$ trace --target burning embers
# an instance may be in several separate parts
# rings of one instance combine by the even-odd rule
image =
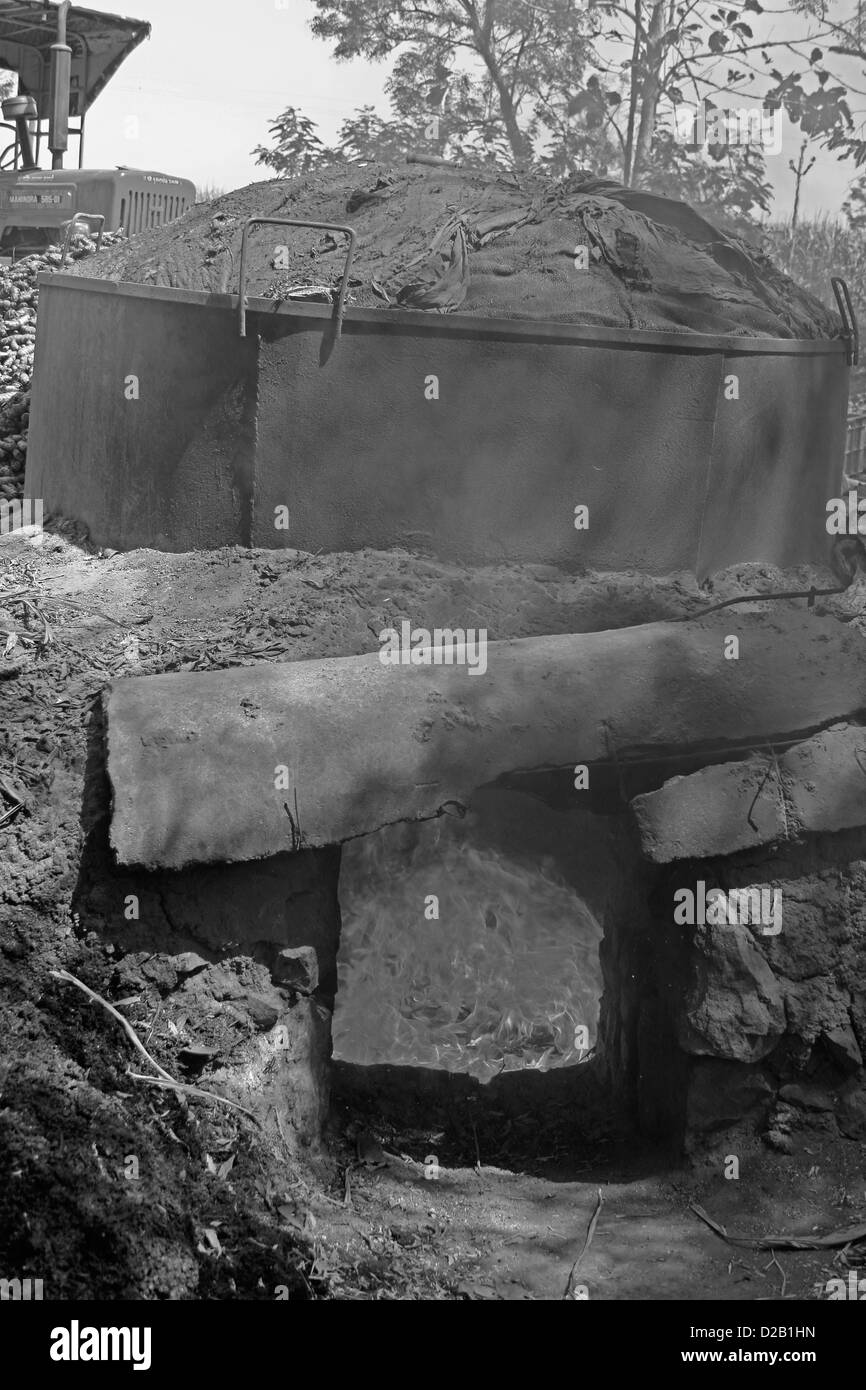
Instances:
[[[504,852],[495,835],[495,805],[500,801],[507,815],[510,796],[504,792],[490,799],[493,809],[474,821],[445,821],[393,827],[345,846],[340,888],[343,930],[334,1036],[336,1055],[365,1065],[388,1062],[467,1072],[485,1080],[503,1071],[561,1066],[582,1061],[596,1041],[601,980],[598,948],[602,933],[598,923],[551,859]]]

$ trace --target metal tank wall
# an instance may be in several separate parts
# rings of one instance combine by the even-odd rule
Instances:
[[[239,342],[233,315],[204,295],[154,294],[147,289],[57,275],[41,281],[25,495],[44,499],[46,514],[61,514],[87,524],[94,542],[122,550],[144,547],[176,552],[249,542],[255,421],[250,406],[254,399],[255,341]],[[132,376],[137,378],[138,399],[129,399]]]
[[[844,344],[640,332],[391,311],[348,310],[339,341],[320,306],[251,301],[247,339],[238,337],[236,298],[56,276],[41,283],[26,495],[43,499],[46,511],[76,517],[102,545],[183,550],[235,544],[331,551],[399,545],[473,562],[515,559],[663,573],[685,568],[702,576],[737,561],[761,560],[782,565],[826,559],[825,503],[840,488],[848,382]],[[575,506],[589,507],[589,529],[575,529]],[[125,398],[129,375],[139,379],[139,400]],[[288,508],[289,530],[275,526],[276,508]]]

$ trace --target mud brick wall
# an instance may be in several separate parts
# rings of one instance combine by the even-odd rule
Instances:
[[[328,1110],[332,1020],[340,926],[338,897],[340,846],[288,854],[253,863],[196,867],[180,872],[149,872],[118,868],[112,862],[106,844],[97,835],[84,856],[74,907],[83,926],[112,947],[118,958],[115,985],[124,997],[138,996],[145,1014],[159,1009],[177,1031],[180,1058],[187,1068],[179,1079],[195,1083],[199,1076],[254,1113],[290,1150],[316,1158]]]
[[[774,761],[758,758],[705,770],[636,799],[637,815],[651,856],[670,860],[659,867],[650,902],[654,941],[639,1027],[640,1111],[644,1127],[657,1133],[678,1134],[686,1150],[696,1150],[735,1130],[760,1131],[771,1146],[788,1151],[793,1129],[806,1124],[832,1128],[854,1140],[866,1139],[866,832],[859,826],[836,830],[836,824],[864,818],[866,804],[848,793],[864,776],[854,752],[864,740],[863,730],[843,728],[804,742]],[[743,922],[738,908],[727,922],[675,920],[685,889],[695,893],[697,901],[719,888],[729,904],[746,888],[765,890],[766,918]],[[808,762],[812,777],[795,783],[790,773]],[[753,843],[726,853],[745,839]],[[836,795],[824,796],[832,781]]]

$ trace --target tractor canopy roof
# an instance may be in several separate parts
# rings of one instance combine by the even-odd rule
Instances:
[[[71,68],[70,116],[83,116],[125,59],[152,31],[148,23],[73,6],[69,11],[67,23],[67,42],[72,51]],[[0,0],[0,66],[18,73],[20,92],[35,99],[40,118],[48,118],[49,110],[51,45],[57,41],[58,5],[42,0]]]

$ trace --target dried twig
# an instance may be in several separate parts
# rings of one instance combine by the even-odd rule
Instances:
[[[54,977],[73,984],[95,1002],[99,1003],[105,1009],[119,1022],[137,1050],[162,1078],[173,1085],[178,1084],[149,1054],[129,1022],[110,1003],[75,976],[64,970],[48,972]]]
[[[258,1125],[259,1121],[253,1112],[224,1096],[184,1083],[171,1079],[155,1078],[136,1073],[130,1070],[128,1074],[133,1079],[167,1089],[171,1089],[180,1093],[192,1095],[222,1104],[242,1113]]]
[[[138,617],[132,617],[125,620],[118,620],[103,610],[86,606],[65,597],[53,595],[49,591],[44,597],[51,602],[74,608],[86,616],[98,617],[118,627],[125,628],[132,626],[142,626],[152,621],[154,613],[148,612]]]
[[[588,1227],[583,1247],[570,1271],[563,1297],[568,1300],[573,1293],[576,1273],[591,1245],[595,1230],[603,1204],[603,1196],[600,1187],[597,1191],[597,1205]]]
[[[46,646],[50,645],[52,638],[50,626],[46,616],[28,595],[34,593],[32,589],[0,593],[0,607],[10,603],[19,603],[27,610],[33,613],[43,626],[42,644]],[[15,633],[19,640],[26,640],[29,635],[25,633]]]
[[[782,1284],[779,1296],[781,1298],[785,1297],[787,1282],[787,1276],[776,1256],[775,1252],[773,1252],[770,1264],[775,1264],[782,1276]]]
[[[297,789],[294,792],[294,815],[293,815],[288,803],[284,803],[284,809],[288,818],[290,823],[291,839],[291,850],[294,852],[303,848],[303,834],[300,823],[298,806]]]
[[[775,769],[781,787],[781,776],[777,756],[771,747],[769,758],[767,762],[763,777],[747,812],[747,821],[751,828],[757,832],[759,828],[752,818],[752,813],[772,770]]]
[[[27,803],[20,794],[0,777],[0,793],[12,803],[10,807],[4,814],[0,815],[0,829],[12,820],[19,812],[27,807]]]
[[[476,1171],[480,1176],[482,1169],[480,1150],[476,1125],[470,1116],[470,1123],[472,1128],[476,1152]]]
[[[70,972],[61,970],[49,972],[52,977],[74,984],[93,1001],[99,1004],[120,1023],[136,1049],[159,1074],[156,1078],[135,1073],[130,1070],[129,1075],[136,1080],[171,1089],[182,1093],[195,1095],[240,1111],[258,1124],[257,1118],[252,1112],[223,1096],[178,1081],[162,1068],[148,1052],[129,1022],[107,1001]]]
[[[866,1223],[833,1231],[821,1236],[808,1236],[770,1235],[757,1238],[731,1235],[724,1226],[713,1220],[701,1206],[693,1202],[689,1208],[721,1238],[731,1245],[757,1250],[787,1249],[792,1250],[811,1250],[836,1248],[866,1240]]]

